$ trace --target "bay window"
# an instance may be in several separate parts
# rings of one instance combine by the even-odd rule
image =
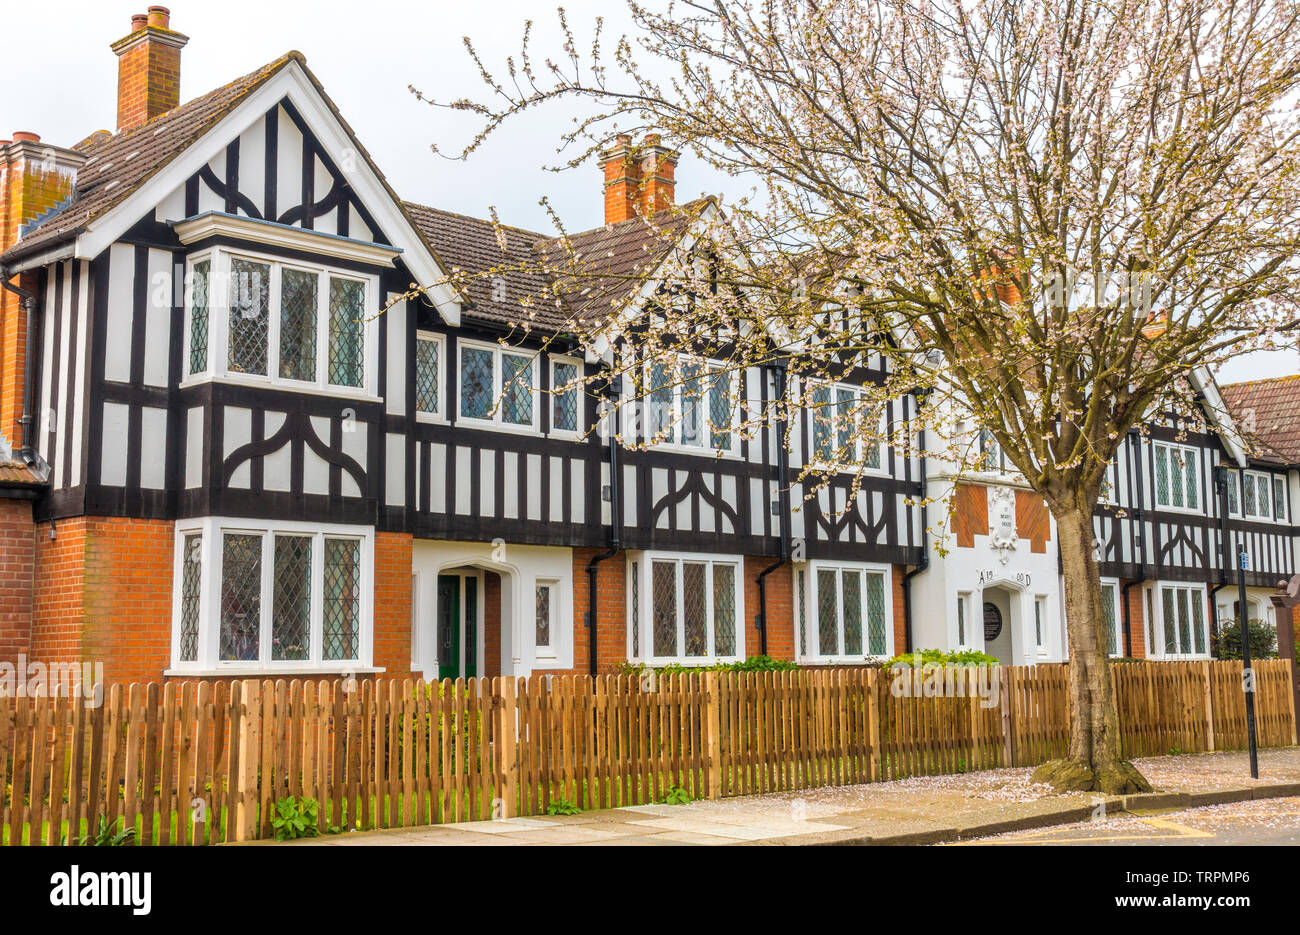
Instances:
[[[862,661],[868,658],[881,658],[891,654],[889,591],[889,572],[881,566],[811,563],[810,568],[811,594],[806,598],[810,601],[809,616],[813,626],[803,654],[808,661]]]
[[[1157,506],[1182,510],[1199,510],[1199,450],[1193,447],[1157,442],[1154,445],[1155,478],[1155,494]]]
[[[706,664],[743,658],[743,606],[740,571],[743,565],[741,558],[654,553],[630,563],[629,570],[633,576],[629,615],[637,624],[633,638],[632,657],[656,664],[671,662]]]
[[[173,660],[176,670],[355,669],[366,665],[370,650],[371,582],[371,533],[365,528],[215,520],[201,520],[178,532]]]
[[[365,391],[372,366],[368,366],[370,319],[374,318],[378,277],[321,266],[287,262],[268,256],[214,250],[191,259],[189,268],[184,357],[189,378],[207,374],[324,390]]]
[[[536,388],[536,367],[533,353],[529,351],[514,351],[495,345],[463,341],[459,345],[459,415],[463,419],[508,426],[535,428],[537,423],[534,399]]]

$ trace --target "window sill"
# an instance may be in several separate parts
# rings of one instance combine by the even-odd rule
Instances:
[[[368,403],[382,403],[383,399],[364,390],[342,387],[323,387],[314,384],[296,383],[275,380],[268,377],[242,377],[227,375],[212,375],[204,374],[187,377],[178,384],[178,389],[183,390],[207,384],[218,384],[226,386],[253,387],[275,391],[328,397],[334,399],[344,399]]]
[[[171,667],[163,671],[163,675],[168,678],[185,677],[236,677],[251,678],[265,676],[287,676],[357,675],[380,674],[386,671],[386,667],[353,665],[325,666],[307,666],[301,667],[277,665],[251,667],[242,666],[212,667]]]
[[[517,425],[461,415],[451,424],[470,429],[540,437],[542,434],[536,426],[526,425]]]

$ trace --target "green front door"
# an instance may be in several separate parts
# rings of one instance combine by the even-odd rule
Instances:
[[[438,664],[439,679],[454,679],[460,676],[461,623],[460,590],[462,578],[456,575],[439,575],[437,581],[437,618]]]

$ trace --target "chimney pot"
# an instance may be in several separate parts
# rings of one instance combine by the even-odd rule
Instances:
[[[147,22],[149,26],[165,29],[169,29],[169,20],[170,12],[168,8],[163,6],[156,5],[148,7]]]
[[[18,141],[39,142],[41,138],[39,134],[29,131],[14,131],[13,136],[13,141]]]
[[[162,6],[150,6],[147,14],[138,14],[132,17],[132,33],[110,45],[119,59],[117,126],[119,131],[133,129],[176,107],[180,101],[180,55],[189,38],[171,30],[169,9]]]
[[[148,24],[148,18],[147,14],[134,14],[131,19],[131,33],[142,29]]]

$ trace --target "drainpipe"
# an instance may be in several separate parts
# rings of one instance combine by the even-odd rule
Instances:
[[[921,554],[917,566],[904,574],[901,583],[904,608],[904,653],[910,653],[914,650],[913,637],[911,588],[911,579],[929,568],[928,539],[928,506],[926,502],[927,486],[927,473],[926,436],[925,429],[921,427],[918,431],[918,446],[920,451],[918,491],[922,501],[920,508],[921,530]],[[916,399],[918,415],[924,398],[924,392],[914,389],[913,394]]]
[[[777,432],[778,503],[779,517],[779,556],[777,560],[762,570],[757,577],[759,596],[759,612],[756,622],[760,638],[760,655],[766,656],[768,652],[768,627],[766,577],[788,562],[790,553],[790,516],[788,472],[788,453],[786,443],[787,420],[782,405]],[[773,361],[774,397],[778,400],[783,400],[785,395],[787,361]]]
[[[607,549],[591,558],[586,568],[588,579],[588,603],[587,620],[589,652],[589,673],[594,676],[598,673],[597,638],[598,605],[597,566],[602,562],[616,555],[621,550],[621,522],[622,510],[619,468],[617,427],[619,415],[617,403],[620,394],[617,377],[611,377],[607,384],[606,397],[610,404],[608,423],[610,427],[608,460],[609,468],[611,516],[610,531],[610,543]]]
[[[31,436],[33,393],[32,369],[34,361],[35,296],[27,290],[13,284],[9,281],[11,274],[6,267],[0,266],[0,286],[19,297],[26,312],[26,327],[25,360],[23,395],[23,413],[19,421],[22,428],[22,446],[20,450],[20,456],[27,465],[35,464],[36,458]]]

